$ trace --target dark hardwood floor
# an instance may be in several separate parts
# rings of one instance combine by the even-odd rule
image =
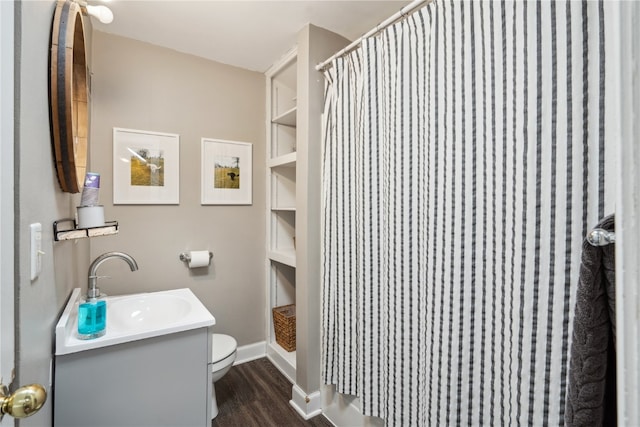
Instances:
[[[215,385],[219,414],[212,422],[212,427],[242,427],[297,426],[330,427],[334,425],[321,415],[306,421],[294,410],[289,403],[291,396],[292,385],[268,359],[262,358],[257,360],[235,366],[222,378]]]

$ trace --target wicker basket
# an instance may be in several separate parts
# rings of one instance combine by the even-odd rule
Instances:
[[[286,350],[290,352],[296,350],[296,315],[295,304],[276,307],[272,309],[274,327],[277,343]]]

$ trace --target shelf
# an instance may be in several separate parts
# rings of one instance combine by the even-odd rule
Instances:
[[[296,211],[296,207],[273,207],[272,205],[271,210],[273,212],[294,212]]]
[[[82,238],[93,237],[118,234],[118,221],[107,221],[104,226],[78,229],[74,219],[63,219],[53,222],[54,238],[55,241],[70,240]],[[63,224],[67,224],[67,227],[59,228]]]
[[[293,248],[290,250],[277,250],[269,251],[267,255],[270,260],[292,267],[296,268],[296,258],[294,249]]]
[[[272,123],[277,124],[293,127],[295,127],[297,122],[297,107],[294,107],[272,119]]]
[[[296,152],[292,152],[287,154],[276,157],[268,160],[267,162],[267,166],[272,168],[281,167],[291,167],[291,168],[296,166],[297,154]]]
[[[281,347],[278,343],[274,341],[270,345],[271,348],[285,359],[289,364],[295,368],[296,362],[296,352],[295,350],[290,352]]]

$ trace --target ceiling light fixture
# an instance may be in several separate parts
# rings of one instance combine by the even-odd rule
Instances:
[[[73,0],[80,5],[83,12],[98,19],[101,23],[108,24],[112,22],[114,18],[112,11],[106,6],[102,5],[96,6],[88,5],[86,1],[80,0]]]

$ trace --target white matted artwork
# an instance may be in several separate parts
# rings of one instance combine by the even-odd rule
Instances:
[[[113,204],[179,204],[179,135],[174,134],[119,128],[113,128]]]
[[[202,138],[201,155],[201,205],[252,205],[252,143]]]

